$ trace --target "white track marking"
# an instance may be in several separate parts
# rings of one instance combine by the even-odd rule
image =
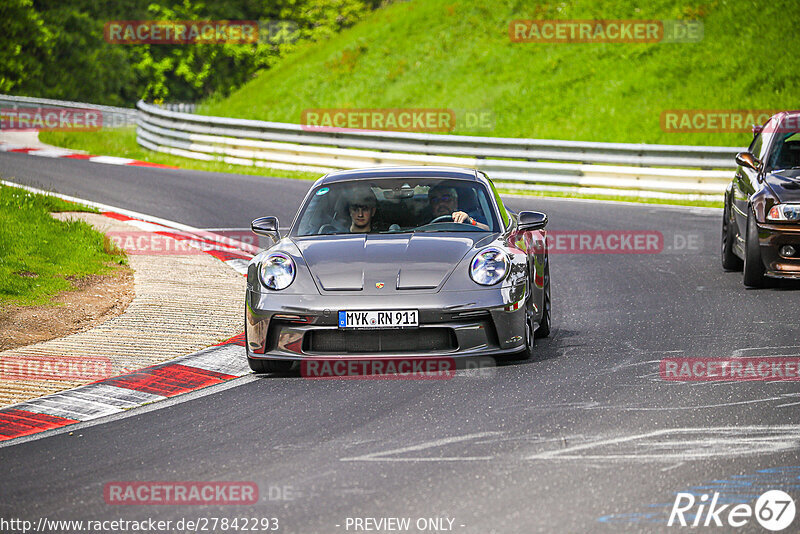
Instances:
[[[129,409],[147,403],[165,399],[166,397],[150,393],[99,383],[93,383],[69,391],[75,396],[89,400],[106,403],[124,409]]]
[[[394,454],[400,454],[428,449],[484,437],[502,435],[502,432],[490,431],[440,439],[416,445],[404,447],[354,457],[342,458],[339,461],[374,461],[387,462],[440,461],[463,461],[490,460],[494,457],[459,457],[407,458],[386,458],[386,456]]]
[[[526,457],[529,460],[622,460],[675,462],[680,461],[705,459],[720,456],[730,457],[757,454],[768,454],[800,449],[800,425],[780,425],[776,426],[757,426],[666,429],[602,440],[551,451],[546,451]],[[637,451],[601,454],[580,454],[580,452],[603,447],[637,443]],[[675,440],[667,440],[647,442],[647,440],[675,434]]]
[[[758,353],[769,351],[770,352],[769,356],[797,356],[800,352],[800,345],[792,345],[788,346],[760,347],[755,347],[735,349],[733,352],[733,357],[747,357],[747,353],[755,352]],[[775,351],[781,351],[787,349],[794,349],[794,354],[790,353],[791,354],[771,354]],[[765,355],[763,354],[756,354],[749,357],[754,358]]]
[[[6,152],[14,150],[22,149],[27,148],[26,146],[17,144],[7,143],[0,143],[0,152]]]
[[[116,165],[126,165],[135,161],[134,159],[118,157],[108,156],[93,156],[87,160],[95,163],[100,163]]]
[[[680,467],[686,463],[684,462],[679,462],[674,465],[663,468],[659,471],[663,472],[672,470],[676,468]]]
[[[251,373],[250,368],[246,361],[246,356],[244,347],[237,345],[214,346],[192,354],[179,357],[169,362],[234,376],[241,376]]]
[[[237,272],[241,274],[246,275],[248,270],[249,261],[242,259],[233,259],[224,261],[228,266]]]
[[[27,401],[21,405],[14,407],[23,410],[81,421],[86,421],[121,412],[124,410],[105,401],[91,401],[74,394],[70,390]]]
[[[540,447],[545,444],[562,446],[531,454],[502,453],[498,446],[509,439],[504,432],[485,432],[435,440],[416,445],[343,458],[339,461],[400,462],[506,461],[579,461],[588,463],[597,462],[601,465],[611,462],[628,461],[662,463],[670,463],[662,471],[674,469],[690,461],[722,457],[730,458],[740,456],[774,454],[800,450],[800,424],[772,426],[712,427],[707,428],[697,427],[662,429],[588,441],[584,437],[575,445],[566,445],[576,438],[531,439],[529,444]],[[467,445],[463,456],[428,456],[424,454],[412,457],[391,457],[397,455],[425,451],[471,440],[475,440]],[[470,455],[469,446],[489,446],[496,453],[492,456]],[[495,440],[479,438],[502,436],[506,436]]]
[[[74,152],[69,151],[61,149],[39,149],[28,152],[29,155],[34,155],[42,157],[58,158],[73,154]]]

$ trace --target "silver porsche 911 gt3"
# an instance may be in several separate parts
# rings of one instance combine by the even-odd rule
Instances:
[[[248,267],[245,317],[247,358],[255,372],[286,372],[294,361],[307,359],[418,358],[489,356],[530,357],[535,338],[550,334],[550,274],[545,232],[547,216],[530,210],[514,214],[506,209],[492,183],[481,171],[452,168],[422,167],[382,168],[333,172],[317,180],[307,194],[287,234],[281,238],[276,217],[263,217],[252,221],[253,232],[272,237],[276,243],[253,258]]]

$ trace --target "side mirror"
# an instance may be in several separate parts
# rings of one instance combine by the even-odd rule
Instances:
[[[518,215],[518,228],[523,231],[538,230],[543,229],[547,225],[548,219],[546,214],[540,212],[530,211],[521,211]]]
[[[277,217],[271,216],[254,219],[251,223],[251,231],[256,234],[272,238],[274,242],[280,241],[280,235],[278,230],[279,224]]]
[[[763,166],[762,162],[755,157],[752,153],[744,151],[746,152],[740,152],[735,156],[735,160],[738,165],[750,168],[751,169],[760,172]]]

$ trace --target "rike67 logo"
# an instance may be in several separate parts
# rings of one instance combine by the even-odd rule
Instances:
[[[796,514],[795,504],[791,496],[780,490],[769,490],[757,498],[754,507],[746,503],[734,503],[719,504],[720,493],[716,492],[711,496],[704,494],[697,498],[695,494],[682,492],[677,494],[668,521],[668,526],[711,527],[716,526],[741,527],[747,525],[753,518],[764,528],[771,531],[782,531],[792,524]]]

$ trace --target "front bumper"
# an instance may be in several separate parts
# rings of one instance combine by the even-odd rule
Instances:
[[[418,358],[488,356],[500,356],[524,350],[526,307],[521,301],[527,295],[523,287],[515,289],[500,289],[418,294],[394,294],[382,297],[354,295],[284,295],[276,292],[260,293],[248,288],[246,300],[246,349],[249,358],[260,359],[301,360],[307,358],[324,359],[377,358]],[[402,330],[347,330],[345,335],[338,327],[338,311],[343,310],[419,309],[419,327]],[[376,350],[368,348],[381,344],[380,337],[386,337],[386,349]],[[317,343],[322,338],[335,341],[331,343]],[[365,346],[349,352],[346,347]],[[431,340],[427,347],[425,340]]]
[[[781,278],[800,279],[800,225],[790,224],[757,224],[761,257],[765,267],[765,275],[770,277]],[[798,253],[793,257],[788,258],[780,255],[779,248],[785,245],[794,245]]]

